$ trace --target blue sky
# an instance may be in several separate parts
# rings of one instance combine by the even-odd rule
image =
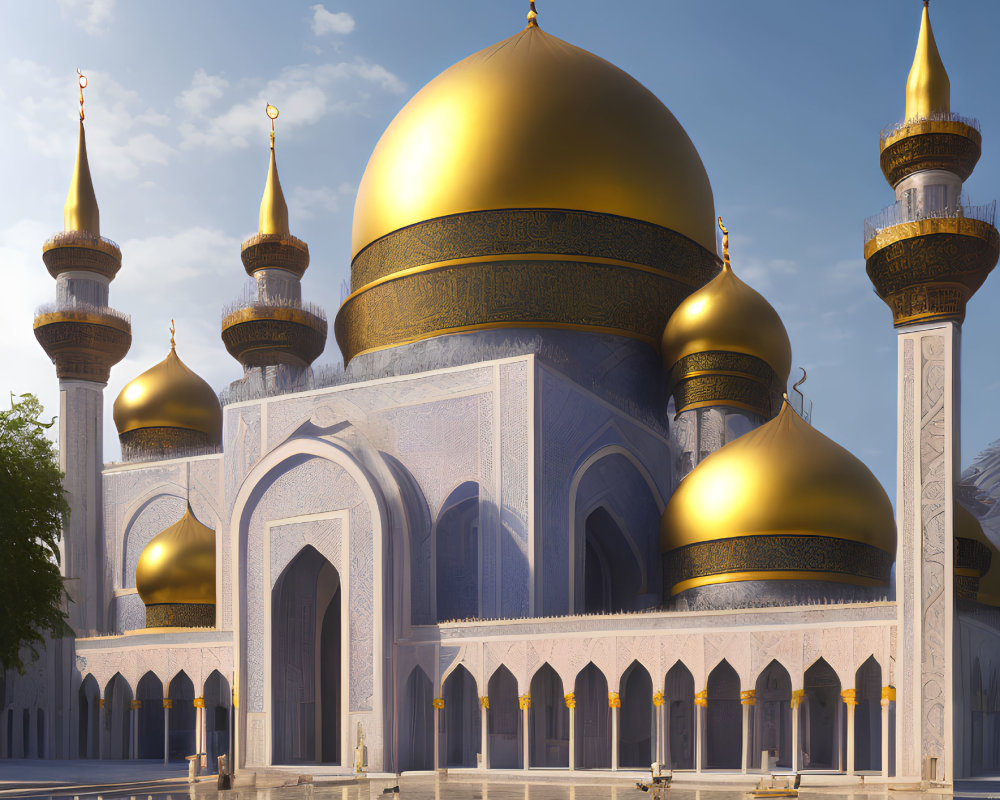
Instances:
[[[169,318],[177,318],[178,353],[218,390],[242,373],[219,339],[220,309],[238,296],[247,280],[239,258],[239,242],[254,231],[267,165],[266,101],[278,105],[278,162],[294,234],[308,241],[313,261],[303,281],[303,298],[324,306],[332,323],[349,270],[352,200],[368,156],[390,119],[421,86],[454,62],[521,29],[527,0],[377,0],[316,3],[212,2],[133,3],[98,0],[8,2],[0,4],[0,88],[4,190],[0,195],[0,255],[7,296],[0,324],[0,347],[10,390],[36,392],[53,414],[59,405],[55,372],[30,332],[34,307],[54,299],[54,284],[40,261],[41,242],[62,227],[62,208],[76,148],[76,67],[88,73],[87,128],[91,167],[101,210],[102,233],[123,246],[123,268],[111,287],[111,304],[132,315],[134,342],[128,357],[113,369],[106,396],[105,458],[120,456],[110,406],[123,384],[167,354]],[[778,308],[791,337],[794,365],[806,367],[815,426],[862,458],[895,497],[896,344],[889,311],[874,294],[864,272],[862,222],[894,199],[877,166],[879,129],[899,121],[922,8],[920,0],[795,1],[537,0],[541,26],[547,31],[612,61],[649,87],[677,116],[698,148],[712,182],[717,210],[729,225],[734,269]],[[935,0],[930,8],[938,45],[951,78],[953,111],[981,120],[984,154],[965,190],[970,202],[988,202],[999,194],[1000,109],[995,91],[1000,4],[990,0]],[[994,398],[1000,391],[995,343],[1000,326],[1000,277],[992,276],[971,303],[963,334],[963,465],[1000,433]],[[340,358],[331,337],[319,364]]]

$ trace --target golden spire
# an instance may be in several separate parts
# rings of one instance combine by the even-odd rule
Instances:
[[[925,0],[914,60],[907,80],[905,116],[906,120],[925,118],[937,114],[947,114],[950,110],[950,81],[938,51],[929,19],[928,4]]]
[[[535,0],[530,0],[530,9],[527,16],[528,27],[538,27],[537,16],[537,12],[535,6]]]
[[[289,237],[288,211],[281,187],[276,166],[274,143],[274,122],[278,115],[278,109],[267,103],[266,112],[271,121],[271,146],[269,170],[259,213],[259,234],[277,234]]]
[[[718,218],[718,225],[723,234],[723,271],[731,272],[732,270],[728,247],[728,229],[723,225],[721,215]]]
[[[87,155],[84,126],[84,102],[83,91],[87,84],[87,78],[77,69],[79,83],[80,109],[80,122],[77,158],[64,208],[64,230],[69,231],[81,231],[100,235],[99,218],[99,210],[92,182]]]
[[[172,351],[175,350],[175,324],[174,319],[171,319],[169,328],[171,336],[170,339],[170,346]]]

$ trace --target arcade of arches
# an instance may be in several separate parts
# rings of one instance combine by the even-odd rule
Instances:
[[[844,688],[832,667],[822,657],[794,679],[776,659],[767,664],[750,687],[742,685],[735,669],[724,659],[709,673],[706,689],[696,692],[693,674],[681,661],[675,662],[659,685],[644,665],[634,660],[619,678],[617,692],[609,690],[609,678],[592,662],[585,665],[569,686],[550,664],[544,663],[523,687],[506,666],[499,666],[489,679],[483,696],[473,675],[461,664],[446,675],[437,698],[429,675],[418,665],[406,676],[401,711],[401,741],[411,742],[400,758],[400,770],[426,770],[448,767],[608,769],[646,769],[655,760],[669,769],[751,771],[779,769],[855,773],[884,773],[893,754],[894,690],[882,686],[882,668],[871,656],[855,672],[854,688]]]

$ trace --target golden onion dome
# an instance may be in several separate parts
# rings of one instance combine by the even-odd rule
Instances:
[[[114,402],[113,417],[124,447],[131,444],[142,450],[162,449],[165,453],[176,446],[201,447],[217,447],[221,444],[222,412],[218,397],[210,385],[185,365],[177,355],[172,336],[170,351],[166,358],[134,379],[125,386]],[[155,443],[163,443],[161,448],[156,448]]]
[[[462,60],[431,81],[401,110],[380,139],[368,163],[357,194],[353,225],[353,255],[384,235],[416,223],[453,214],[496,209],[565,209],[604,213],[653,223],[681,234],[714,252],[714,202],[709,180],[696,149],[675,117],[651,92],[626,73],[598,56],[546,33],[532,22],[521,32]]]
[[[887,584],[896,545],[896,529],[890,500],[876,478],[859,459],[805,422],[786,402],[775,419],[738,438],[706,458],[682,481],[666,506],[661,523],[661,543],[667,580],[673,595],[696,586],[740,580],[827,580],[873,586]]]
[[[137,563],[135,580],[137,591],[147,608],[147,626],[199,624],[212,624],[214,620],[214,606],[216,602],[216,563],[215,532],[197,520],[189,504],[181,519],[154,537],[142,551]]]
[[[661,352],[664,365],[668,370],[686,356],[701,352],[718,351],[741,353],[761,359],[773,369],[782,384],[786,384],[791,367],[791,348],[787,332],[778,314],[765,298],[735,275],[732,269],[726,240],[724,244],[723,270],[714,278],[683,301],[669,318],[662,337]]]

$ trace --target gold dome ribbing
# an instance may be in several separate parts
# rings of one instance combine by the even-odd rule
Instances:
[[[651,92],[623,71],[597,56],[563,41],[530,24],[523,31],[457,63],[426,85],[399,113],[376,145],[358,189],[353,226],[353,255],[381,236],[409,225],[447,215],[491,209],[532,208],[572,209],[610,214],[654,223],[682,234],[714,252],[714,202],[707,174],[691,141],[673,115]]]
[[[860,460],[805,422],[786,402],[775,419],[740,437],[706,458],[682,481],[668,503],[661,521],[661,544],[666,566],[685,548],[709,543],[710,548],[671,582],[673,594],[693,586],[737,580],[786,579],[830,580],[868,584],[887,582],[889,566],[896,547],[896,532],[891,503],[877,479]],[[789,544],[781,553],[783,563],[753,564],[753,557],[767,547],[771,537],[784,537]],[[851,559],[864,561],[869,552],[883,561],[879,575],[853,574]],[[747,545],[744,563],[726,563],[727,543]],[[819,568],[806,555],[807,545],[827,563]]]
[[[927,3],[925,1],[922,13],[921,24],[914,59],[907,79],[905,116],[906,120],[925,118],[950,112],[950,81],[937,48],[930,22]]]

